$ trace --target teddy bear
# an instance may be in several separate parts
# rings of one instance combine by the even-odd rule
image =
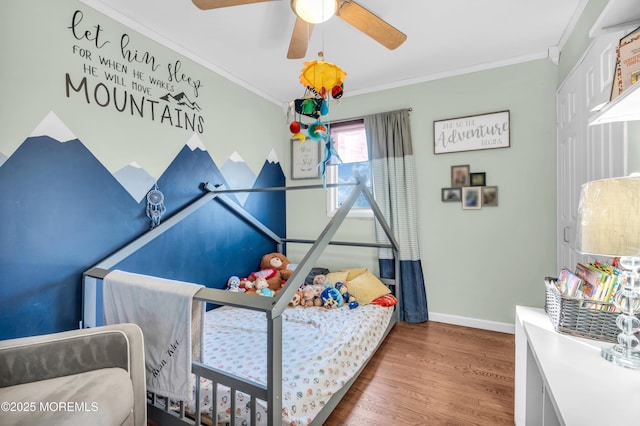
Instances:
[[[264,255],[260,263],[260,269],[274,268],[279,271],[282,280],[286,281],[290,278],[294,271],[294,270],[289,268],[293,266],[289,261],[286,256],[280,253],[275,252]]]

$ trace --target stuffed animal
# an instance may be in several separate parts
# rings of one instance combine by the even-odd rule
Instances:
[[[330,283],[326,275],[322,274],[316,274],[313,280],[313,284],[316,285],[320,285],[324,288],[330,285]]]
[[[322,285],[314,284],[310,286],[312,287],[314,291],[315,297],[317,300],[316,305],[318,306],[322,306],[321,295],[321,294],[325,287]]]
[[[317,288],[313,285],[306,285],[301,288],[302,300],[301,298],[300,306],[307,307],[322,306],[322,301],[318,295]]]
[[[269,285],[266,279],[262,277],[258,277],[253,283],[257,292],[255,293],[262,296],[273,297],[275,293],[269,288]]]
[[[260,269],[274,268],[279,271],[281,277],[283,281],[287,281],[293,273],[295,271],[289,267],[293,266],[289,261],[286,256],[280,253],[275,252],[264,255],[260,264]]]
[[[259,271],[251,273],[248,279],[254,282],[259,278],[263,278],[268,283],[268,287],[273,291],[276,292],[280,290],[283,283],[280,272],[275,268],[270,267],[268,268],[264,268]]]
[[[244,292],[249,293],[255,293],[256,291],[254,284],[255,283],[247,278],[242,278],[240,281],[240,288],[245,290],[244,291]]]
[[[321,298],[323,305],[326,309],[332,309],[340,307],[344,304],[344,300],[340,292],[334,287],[326,287],[321,294]]]
[[[240,283],[240,278],[236,276],[232,276],[228,279],[226,288],[228,291],[237,292],[245,292],[245,289],[240,287],[241,281]]]
[[[297,290],[288,305],[290,307],[295,307],[301,304],[302,300],[302,292],[301,290]]]
[[[346,284],[341,282],[337,282],[339,283],[336,283],[335,287],[341,294],[343,298],[345,304],[348,304],[349,309],[353,309],[359,306],[359,305],[355,298],[348,293],[348,288]]]

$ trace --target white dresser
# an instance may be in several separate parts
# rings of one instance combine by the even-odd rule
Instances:
[[[617,366],[600,357],[600,347],[609,343],[575,337],[555,332],[546,314],[542,309],[516,306],[515,339],[516,351],[515,388],[515,426],[559,425],[578,426],[640,425],[640,372]]]

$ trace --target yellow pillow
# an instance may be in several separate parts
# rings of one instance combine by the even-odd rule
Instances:
[[[355,268],[351,269],[343,269],[339,271],[344,272],[348,274],[346,281],[349,281],[362,274],[365,272],[367,272],[367,268]]]
[[[342,271],[338,272],[333,272],[326,274],[326,276],[329,282],[335,285],[335,284],[339,282],[346,283],[348,275],[349,274],[345,271]]]
[[[360,305],[365,305],[370,303],[377,298],[389,293],[390,291],[380,280],[369,271],[365,269],[365,271],[354,278],[347,281],[347,288],[350,295],[353,296]]]

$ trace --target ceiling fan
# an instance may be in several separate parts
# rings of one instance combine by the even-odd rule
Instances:
[[[391,50],[395,49],[405,41],[407,36],[403,33],[354,1],[350,0],[291,0],[291,6],[297,18],[294,27],[287,55],[288,59],[299,59],[305,56],[314,24],[325,21],[335,14],[340,18]],[[191,0],[198,8],[205,10],[256,3],[276,0]],[[305,12],[303,3],[310,3],[310,7],[320,14],[314,17],[308,16]],[[323,8],[323,4],[329,9]]]

